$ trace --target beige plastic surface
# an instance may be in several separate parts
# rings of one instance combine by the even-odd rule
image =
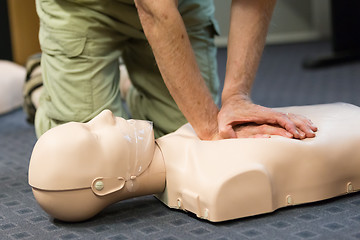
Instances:
[[[32,186],[34,196],[41,207],[50,215],[55,218],[63,221],[76,222],[86,220],[94,216],[106,207],[116,202],[130,198],[162,192],[165,186],[165,169],[160,151],[156,148],[154,156],[154,159],[149,167],[139,176],[135,178],[136,185],[141,186],[134,191],[129,191],[127,187],[105,194],[96,194],[102,191],[96,192],[89,188],[61,191],[57,190],[55,191],[43,190]],[[107,189],[111,189],[114,185],[110,185]],[[106,181],[104,185],[106,187]]]
[[[109,110],[103,112],[87,124],[71,123],[54,128],[43,135],[35,145],[29,168],[29,182],[33,189],[34,195],[41,207],[53,217],[67,221],[81,221],[91,217],[110,204],[127,198],[149,194],[160,193],[158,196],[167,206],[193,212],[199,217],[213,221],[221,221],[270,212],[281,207],[317,201],[360,190],[360,108],[349,104],[335,104],[282,108],[280,111],[301,114],[311,119],[319,129],[315,138],[302,140],[288,139],[276,136],[269,139],[233,139],[217,141],[200,141],[189,124],[185,125],[176,132],[158,139],[155,146],[152,131],[144,121],[129,121],[119,118],[114,118]],[[134,124],[145,131],[138,131],[142,137],[129,142],[127,136],[134,136]]]
[[[200,141],[196,136],[190,125],[185,125],[175,133],[163,137],[157,140],[165,159],[166,171],[166,191],[157,197],[170,207],[193,212],[199,217],[213,221],[221,221],[270,212],[282,207],[317,201],[360,190],[360,109],[352,105],[339,103],[337,104],[284,108],[279,110],[285,112],[301,114],[311,119],[319,129],[315,138],[302,140],[288,139],[275,136],[269,139],[233,139],[217,141]]]

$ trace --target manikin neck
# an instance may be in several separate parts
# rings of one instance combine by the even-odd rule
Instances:
[[[148,195],[159,193],[163,192],[165,188],[165,173],[166,173],[164,160],[160,149],[156,143],[155,145],[154,156],[151,162],[146,170],[141,174],[134,179],[134,188],[132,189],[125,185],[123,189],[122,189],[113,196],[109,196],[107,197],[114,199],[110,202],[115,202],[131,198]],[[127,182],[126,184],[132,184]]]
[[[165,188],[165,179],[166,181],[165,172],[166,174],[164,159],[159,146],[155,143],[154,155],[153,159],[147,169],[141,174],[136,178],[138,188],[135,190],[136,196],[140,196],[152,194],[159,193],[163,192]]]

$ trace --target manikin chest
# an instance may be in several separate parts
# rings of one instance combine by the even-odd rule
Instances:
[[[238,218],[270,212],[282,207],[318,201],[356,191],[360,189],[360,124],[360,109],[351,105],[337,104],[329,104],[310,107],[299,107],[283,109],[289,112],[299,113],[308,117],[318,126],[319,130],[316,137],[312,139],[298,140],[275,137],[268,139],[235,139],[216,141],[200,141],[194,133],[190,125],[186,125],[174,133],[157,140],[164,158],[166,167],[166,190],[157,197],[169,207],[192,212],[201,218],[216,222]]]

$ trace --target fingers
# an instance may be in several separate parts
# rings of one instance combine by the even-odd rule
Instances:
[[[281,116],[277,119],[279,125],[285,128],[289,133],[293,134],[293,137],[298,139],[311,138],[315,137],[315,133],[317,130],[317,128],[310,120],[303,116],[291,113],[283,114],[281,112]]]
[[[308,119],[303,116],[290,113],[287,114],[287,115],[290,120],[295,124],[299,133],[300,137],[299,139],[310,138],[316,137],[314,132],[318,130],[317,129],[315,125]]]
[[[240,125],[235,127],[235,131],[238,138],[268,138],[272,135],[277,135],[282,136],[287,138],[291,138],[294,136],[291,134],[283,128],[279,126],[277,126],[265,124],[260,125],[256,124],[247,124],[245,125]]]
[[[251,137],[252,138],[271,138],[271,135],[267,134],[257,134]]]
[[[300,133],[297,128],[294,122],[290,120],[288,116],[285,114],[279,113],[282,115],[277,119],[277,123],[281,126],[285,128],[292,136],[290,136],[298,139],[300,139],[301,136]]]
[[[294,135],[290,133],[283,128],[277,126],[273,126],[264,124],[263,126],[262,124],[263,132],[270,135],[275,135],[282,136],[288,138],[292,138],[293,136]]]
[[[303,117],[307,122],[313,132],[316,132],[318,129],[311,120],[304,117]]]

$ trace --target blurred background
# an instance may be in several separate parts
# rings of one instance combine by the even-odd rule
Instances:
[[[275,8],[269,30],[267,41],[268,44],[282,44],[324,40],[329,39],[331,34],[330,23],[330,0],[304,0],[300,1],[296,0],[277,0],[276,8]],[[225,47],[227,43],[227,37],[229,30],[229,20],[231,0],[215,0],[216,11],[215,16],[219,23],[221,30],[221,34],[216,40],[217,45],[220,46]]]
[[[278,0],[273,15],[270,25],[265,48],[260,66],[253,86],[252,95],[253,101],[259,104],[271,107],[294,105],[302,105],[335,102],[341,101],[360,105],[360,97],[358,93],[360,86],[360,31],[360,1],[352,0]],[[219,62],[219,73],[220,79],[224,80],[225,72],[227,35],[229,30],[229,12],[231,1],[227,0],[223,1],[215,0],[216,11],[215,15],[221,29],[221,34],[216,39],[216,43],[219,48],[218,54]]]
[[[283,44],[324,40],[328,40],[331,36],[331,27],[330,0],[304,0],[300,1],[294,0],[278,0],[271,23],[267,40],[267,44]],[[39,26],[35,10],[35,1],[9,0],[0,0],[0,28],[1,34],[0,55],[0,59],[13,59],[18,62],[24,63],[23,56],[30,55],[40,50],[37,38],[37,33]],[[219,23],[221,30],[221,34],[216,39],[216,44],[220,47],[226,47],[229,28],[229,20],[231,0],[215,0],[216,11],[215,16]]]
[[[35,0],[0,0],[0,32],[1,36],[0,41],[0,59],[7,60],[11,60],[21,65],[25,64],[27,58],[31,55],[40,51],[40,48],[38,40],[39,21],[35,9]]]

